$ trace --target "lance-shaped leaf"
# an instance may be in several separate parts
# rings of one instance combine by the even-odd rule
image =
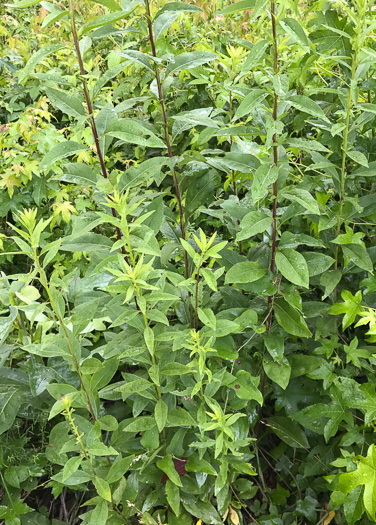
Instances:
[[[55,163],[63,159],[76,154],[80,152],[89,149],[85,145],[72,141],[65,141],[60,143],[55,146],[45,155],[40,163],[39,168],[42,169],[46,169]]]
[[[85,109],[80,101],[76,96],[60,90],[52,88],[47,88],[46,93],[52,104],[64,113],[70,116],[77,118],[86,115]]]
[[[209,62],[217,58],[219,56],[212,53],[200,51],[192,51],[194,52],[183,53],[174,57],[170,62],[167,68],[166,73],[166,77],[171,74],[178,71],[187,70],[200,66]]]
[[[307,263],[302,254],[295,250],[290,248],[285,248],[277,251],[275,255],[275,259],[278,269],[284,277],[294,284],[308,288],[309,286],[309,272]]]
[[[19,71],[18,76],[19,83],[23,85],[32,71],[39,62],[49,55],[65,47],[61,44],[54,44],[44,47],[33,54],[29,60],[24,68]]]
[[[278,324],[287,332],[298,337],[311,337],[312,335],[306,324],[306,323],[303,317],[299,312],[283,299],[275,301],[274,307],[274,311]]]
[[[149,129],[143,125],[141,123],[131,119],[121,119],[109,126],[106,131],[106,135],[108,135],[119,139],[125,142],[147,147],[166,148],[165,143],[160,139]]]
[[[268,94],[265,90],[257,89],[253,89],[244,99],[239,106],[235,114],[233,119],[234,121],[250,113],[254,109],[260,105],[262,101],[266,98]]]
[[[293,106],[297,109],[312,116],[322,119],[329,122],[329,120],[324,113],[321,107],[314,101],[306,96],[302,95],[292,95],[294,96],[289,96],[288,101]]]

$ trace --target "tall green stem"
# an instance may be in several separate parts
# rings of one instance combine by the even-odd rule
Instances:
[[[34,258],[40,277],[42,284],[46,291],[51,305],[57,319],[65,335],[68,345],[69,349],[74,365],[76,371],[79,377],[81,386],[86,398],[88,411],[90,412],[90,414],[94,421],[97,419],[91,403],[90,397],[85,386],[78,361],[75,353],[74,348],[68,329],[65,324],[60,314],[57,306],[51,292],[46,275],[40,263],[39,258],[35,249],[34,250]]]

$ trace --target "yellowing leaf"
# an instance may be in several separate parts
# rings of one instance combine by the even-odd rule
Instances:
[[[239,525],[240,522],[239,517],[236,511],[230,506],[229,509],[229,515],[231,522],[235,525]]]
[[[323,525],[329,525],[335,516],[335,512],[333,511],[334,510],[330,511],[328,515],[323,522]]]

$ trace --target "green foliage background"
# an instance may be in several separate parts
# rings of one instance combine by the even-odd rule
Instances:
[[[376,521],[375,376],[376,353],[375,276],[376,83],[375,6],[368,0],[303,2],[271,0],[169,2],[158,0],[45,1],[23,0],[1,7],[0,56],[0,266],[0,522],[6,525],[203,524],[366,524]]]

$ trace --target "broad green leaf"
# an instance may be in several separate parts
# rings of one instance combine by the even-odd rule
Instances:
[[[299,425],[290,419],[286,417],[280,416],[275,416],[267,420],[267,421],[273,431],[281,440],[293,448],[300,448],[309,449],[309,443],[306,436],[304,432]]]
[[[361,291],[356,292],[354,296],[348,290],[344,290],[341,292],[341,296],[344,302],[342,303],[335,303],[330,309],[328,313],[334,315],[345,314],[342,321],[343,331],[355,321],[356,316],[363,312],[363,309],[360,305],[362,299],[362,295]]]
[[[179,489],[174,483],[169,480],[167,480],[166,485],[166,489],[165,487],[167,501],[170,506],[177,517],[180,513],[180,493]]]
[[[137,166],[133,166],[127,170],[121,175],[119,183],[119,190],[123,191],[130,187],[134,187],[145,182],[154,178],[158,181],[160,180],[160,175],[162,167],[168,162],[168,158],[164,157],[154,157],[143,162]]]
[[[337,269],[338,270],[333,270],[327,271],[321,275],[320,281],[320,285],[324,287],[326,289],[322,298],[323,300],[330,295],[339,283],[341,279],[342,275],[341,271]]]
[[[134,433],[143,432],[152,429],[156,424],[154,417],[148,416],[141,416],[143,417],[139,417],[124,428],[124,432],[129,432]]]
[[[63,240],[61,246],[61,250],[66,251],[70,251],[74,252],[81,251],[89,251],[105,252],[105,253],[109,252],[113,245],[112,241],[107,237],[103,235],[89,232],[91,233],[87,233],[81,237],[71,236],[66,236]]]
[[[159,399],[159,400],[155,406],[154,413],[155,420],[159,431],[161,433],[164,428],[167,421],[168,409],[168,408],[167,404],[161,399]]]
[[[121,11],[122,9],[120,5],[118,4],[116,0],[95,0],[96,2],[97,3],[106,7],[112,11]]]
[[[107,475],[106,480],[108,484],[114,483],[120,480],[124,474],[128,471],[134,459],[134,455],[121,459],[115,463],[113,463]]]
[[[89,149],[85,145],[72,141],[65,141],[60,143],[55,146],[45,155],[40,163],[39,168],[42,169],[47,169],[53,164],[61,160],[70,156],[75,155],[80,152]]]
[[[240,262],[231,267],[226,274],[225,280],[226,284],[243,284],[252,282],[257,280],[261,278],[266,274],[266,270],[260,266],[257,262],[246,261]]]
[[[325,254],[320,253],[316,252],[303,252],[302,256],[303,255],[307,263],[309,272],[309,277],[326,273],[329,268],[335,263],[335,259]]]
[[[278,384],[281,388],[285,390],[289,383],[291,371],[291,367],[289,363],[285,357],[278,361],[275,361],[268,356],[264,355],[263,364],[264,370],[267,376],[273,381]]]
[[[83,456],[72,456],[67,462],[64,467],[62,477],[62,481],[64,482],[73,474],[77,471],[81,464],[83,460]]]
[[[154,72],[153,62],[152,61],[152,57],[146,54],[136,50],[124,50],[126,51],[119,52],[117,53],[121,56],[129,59],[133,62],[135,62],[143,66],[148,70],[152,72]]]
[[[240,104],[234,116],[233,121],[235,121],[250,113],[254,109],[260,106],[261,102],[266,98],[268,94],[264,90],[258,89],[253,89],[244,99]]]
[[[318,141],[312,139],[298,138],[289,138],[287,142],[289,148],[297,148],[306,151],[329,152],[329,149]]]
[[[261,165],[256,171],[254,175],[251,191],[252,195],[252,199],[255,204],[267,194],[269,186],[275,182],[278,178],[278,168],[273,164],[271,165]]]
[[[280,299],[275,302],[274,306],[274,310],[277,322],[287,332],[298,337],[311,337],[312,335],[306,324],[306,323],[302,315],[290,305],[283,299]]]
[[[344,256],[347,258],[357,266],[369,272],[373,272],[373,266],[372,261],[365,247],[361,245],[357,244],[347,244],[341,246]]]
[[[279,270],[285,278],[294,284],[308,288],[309,288],[309,272],[307,263],[302,254],[291,248],[284,248],[277,251],[275,255],[275,261]]]
[[[108,135],[119,139],[127,143],[136,144],[141,146],[161,148],[166,148],[165,143],[155,135],[152,131],[135,120],[129,119],[121,119],[109,126],[106,130],[106,135]]]
[[[154,355],[154,333],[152,329],[151,328],[147,326],[144,331],[144,339],[147,347],[151,355]]]
[[[125,61],[109,69],[98,79],[93,88],[93,97],[95,97],[104,86],[111,80],[118,75],[128,67],[130,62],[129,61]]]
[[[253,69],[260,61],[264,57],[266,49],[269,47],[270,43],[268,40],[260,40],[253,46],[250,52],[247,56],[242,68],[242,73],[247,73]]]
[[[38,63],[42,61],[46,57],[51,54],[63,48],[65,46],[62,44],[54,44],[42,48],[35,52],[28,61],[24,68],[19,71],[18,76],[19,83],[22,85],[24,84],[30,74]]]
[[[9,7],[16,8],[23,8],[30,7],[38,3],[40,3],[41,0],[23,0],[19,2],[17,2],[14,4],[9,4],[8,3]]]
[[[65,182],[76,184],[80,184],[94,186],[97,182],[97,176],[94,172],[88,165],[81,163],[67,163],[69,164],[64,164],[62,168],[64,173],[60,180],[62,180]]]
[[[217,472],[213,466],[207,461],[198,457],[195,453],[188,458],[188,462],[185,466],[187,472],[203,472],[207,474],[216,476]]]
[[[67,10],[53,10],[43,21],[41,28],[44,29],[49,27],[63,18],[69,16],[69,11]]]
[[[171,25],[178,17],[182,12],[203,12],[200,8],[194,5],[185,3],[173,2],[168,2],[158,11],[154,17],[154,24],[153,24],[155,40],[157,40]]]
[[[279,361],[283,358],[284,352],[284,339],[283,335],[272,332],[268,332],[263,335],[263,339],[266,347],[270,355],[275,361]]]
[[[241,230],[237,235],[236,240],[240,241],[248,239],[258,234],[263,233],[272,225],[273,220],[271,216],[266,214],[262,212],[252,211],[247,214],[241,221],[240,226]]]
[[[192,51],[194,52],[183,53],[174,57],[170,62],[167,68],[165,73],[166,77],[171,74],[179,71],[186,70],[198,67],[211,61],[217,58],[219,56],[212,53],[201,51]]]
[[[196,426],[197,423],[190,414],[190,413],[180,407],[176,407],[178,408],[173,409],[168,412],[167,422],[166,426],[173,427],[177,426],[178,427],[182,426],[183,427],[189,427]]]
[[[189,373],[192,373],[192,368],[188,366],[181,363],[175,362],[171,362],[167,364],[160,370],[161,374],[168,375],[181,375]]]
[[[174,463],[171,454],[166,454],[163,459],[158,460],[156,463],[157,467],[161,470],[168,476],[169,480],[177,486],[182,488],[182,483],[178,474],[175,469]]]
[[[99,496],[100,496],[105,500],[111,502],[112,500],[111,494],[111,490],[108,483],[103,479],[98,477],[99,476],[95,476],[93,482],[96,490]]]
[[[320,213],[319,207],[317,202],[314,198],[309,191],[295,187],[288,190],[282,192],[281,195],[282,196],[290,201],[297,202],[301,205],[307,210],[311,213],[319,215]]]
[[[251,400],[256,400],[261,406],[263,403],[263,398],[262,394],[258,388],[260,378],[252,376],[248,371],[244,370],[237,371],[235,382],[231,385],[234,389],[237,396],[241,399],[250,401]]]
[[[85,110],[81,102],[77,98],[77,97],[60,90],[52,88],[46,88],[46,93],[52,104],[56,106],[60,110],[70,116],[77,118],[81,116],[85,116],[86,114]]]
[[[308,39],[304,29],[297,19],[290,18],[286,18],[278,22],[286,32],[297,42],[308,52],[310,48]]]
[[[256,0],[241,0],[225,8],[218,11],[217,10],[217,15],[226,15],[235,13],[240,11],[249,10],[253,9],[255,6]]]
[[[90,22],[83,28],[82,32],[84,33],[96,28],[101,27],[108,24],[111,24],[128,16],[129,12],[123,11],[117,11],[100,16],[96,18]]]
[[[108,522],[108,505],[106,501],[102,500],[101,502],[97,504],[91,513],[90,520],[90,525],[106,525]]]
[[[220,183],[220,177],[216,170],[210,168],[203,176],[196,178],[192,178],[186,194],[185,206],[184,211],[187,220],[200,206],[206,202],[208,198],[212,197],[217,187]]]
[[[362,152],[354,150],[352,150],[346,152],[347,156],[349,157],[358,164],[359,164],[367,168],[370,166],[366,157]]]
[[[330,121],[329,120],[324,113],[321,107],[314,101],[307,97],[303,95],[293,95],[288,97],[288,102],[297,109],[312,116],[322,119],[326,121]]]

